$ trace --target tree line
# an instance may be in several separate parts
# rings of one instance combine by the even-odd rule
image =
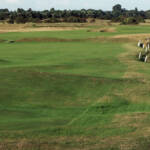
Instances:
[[[7,22],[11,24],[16,23],[25,23],[30,22],[39,23],[43,22],[48,23],[67,22],[78,22],[82,23],[87,22],[88,17],[89,18],[94,18],[90,21],[94,21],[96,19],[100,19],[111,20],[114,22],[122,22],[123,24],[130,23],[136,23],[143,22],[145,18],[146,19],[150,19],[150,10],[146,11],[140,11],[136,8],[133,10],[127,10],[124,8],[119,4],[118,4],[114,6],[113,5],[112,11],[107,11],[90,9],[72,10],[56,10],[53,8],[52,8],[49,10],[39,11],[35,11],[31,9],[25,10],[21,8],[18,8],[18,9],[14,11],[10,11],[7,9],[0,9],[0,21],[3,22],[7,21]]]

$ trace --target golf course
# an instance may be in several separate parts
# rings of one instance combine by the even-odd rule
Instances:
[[[17,25],[12,25],[11,29],[4,29],[0,33],[0,150],[96,150],[149,150],[150,144],[150,63],[145,63],[138,60],[138,53],[141,49],[137,47],[138,40],[150,37],[150,25],[145,23],[137,25],[126,25],[112,24],[105,25],[96,23],[90,24],[86,23],[77,25],[71,24],[59,24],[55,23],[55,30],[50,30],[53,26],[43,27],[39,27],[35,25],[30,25],[30,30],[24,27],[17,32]]]

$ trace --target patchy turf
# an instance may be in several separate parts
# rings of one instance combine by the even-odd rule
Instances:
[[[136,39],[141,33],[145,33],[149,28],[148,26],[116,26],[116,32],[87,32],[87,30],[50,32],[14,33],[6,33],[0,34],[0,38],[3,40],[0,44],[0,124],[0,149],[4,150],[15,149],[22,150],[26,149],[37,150],[66,149],[105,150],[142,150],[148,150],[150,143],[150,130],[149,126],[150,120],[150,102],[149,104],[150,90],[149,85],[150,81],[149,70],[150,64],[145,64],[136,60],[137,49],[135,43]],[[8,43],[7,40],[15,40],[15,43]],[[127,37],[127,33],[134,34]]]

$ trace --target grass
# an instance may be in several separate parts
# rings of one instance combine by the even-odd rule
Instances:
[[[19,33],[6,33],[0,34],[0,39],[7,40],[19,40],[25,38],[44,38],[79,39],[79,41],[58,41],[49,42],[45,41],[37,42],[31,42],[27,41],[11,43],[3,42],[0,43],[0,131],[0,144],[3,150],[17,147],[19,150],[26,149],[75,149],[100,149],[104,150],[113,149],[132,149],[136,148],[138,150],[142,147],[147,150],[149,143],[149,125],[150,121],[149,116],[150,111],[149,94],[149,64],[138,62],[134,56],[137,50],[134,43],[130,43],[128,47],[123,46],[127,43],[109,42],[110,41],[101,42],[88,40],[88,38],[100,36],[109,36],[133,33],[144,33],[150,28],[147,26],[117,26],[117,32],[111,33],[88,32],[85,30],[72,31]],[[133,72],[142,75],[139,77],[132,76]],[[83,37],[87,39],[86,41],[80,41]],[[128,73],[128,78],[124,75]]]
[[[112,43],[108,45],[104,44],[100,44],[97,42],[94,43],[90,42],[64,42],[42,43],[38,43],[35,42],[31,43],[16,43],[11,45],[11,44],[4,43],[0,45],[0,49],[4,49],[1,52],[0,67],[4,68],[13,67],[33,67],[34,70],[45,72],[51,72],[64,73],[84,75],[95,76],[108,76],[112,77],[121,76],[125,68],[125,65],[120,63],[116,56],[120,53],[121,45],[120,46],[116,46],[116,44]],[[111,66],[112,62],[115,65]],[[110,75],[110,72],[114,73]],[[112,49],[109,48],[112,47]],[[100,58],[98,57],[101,56]],[[103,65],[98,65],[101,64]]]
[[[131,34],[142,33],[150,33],[150,32],[149,32],[150,28],[149,26],[135,25],[127,26],[122,25],[120,26],[119,26],[117,31],[122,34]]]
[[[0,35],[0,39],[3,40],[16,40],[30,38],[50,38],[67,39],[81,39],[94,38],[104,36],[109,36],[125,34],[131,34],[146,33],[150,33],[149,31],[150,27],[148,26],[136,26],[138,25],[126,26],[122,25],[120,26],[111,26],[116,28],[116,32],[88,32],[88,29],[84,29],[69,31],[56,31],[38,32],[19,32],[1,33]],[[104,27],[99,27],[102,28]],[[60,34],[57,34],[58,33]]]

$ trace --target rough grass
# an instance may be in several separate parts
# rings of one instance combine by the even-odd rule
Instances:
[[[5,23],[5,25],[1,23],[0,24],[0,33],[18,32],[33,32],[48,31],[64,31],[77,30],[81,28],[83,28],[83,26],[81,25],[75,26],[75,24],[71,24],[69,27],[68,25],[64,23],[60,24],[59,23],[53,24],[43,23],[39,24],[41,23],[38,24],[34,23],[18,24],[9,24]]]
[[[150,64],[145,64],[137,61],[135,55],[138,50],[131,40],[127,45],[126,40],[118,41],[121,39],[110,41],[116,36],[121,36],[121,34],[135,33],[133,34],[145,33],[149,26],[117,26],[116,32],[112,33],[87,32],[86,30],[74,31],[48,32],[16,33],[10,33],[0,34],[1,40],[18,40],[14,43],[1,42],[0,45],[0,134],[0,149],[4,150],[15,149],[22,150],[27,149],[35,150],[39,149],[43,150],[60,149],[80,149],[91,150],[95,149],[108,150],[142,150],[148,150],[150,143],[149,139],[150,135],[150,130],[149,126],[150,120],[149,85],[150,81],[149,70]],[[105,40],[101,42],[99,36],[104,36]],[[56,39],[62,39],[62,41],[56,41]],[[54,40],[49,41],[50,38]]]
[[[28,41],[37,41],[50,42],[57,41],[75,40],[77,41],[90,40],[92,39],[101,42],[107,41],[114,42],[135,42],[140,39],[146,38],[150,36],[149,32],[150,30],[149,26],[107,26],[104,28],[104,26],[98,27],[96,26],[85,29],[76,30],[66,31],[59,31],[35,32],[17,32],[1,33],[0,36],[0,42],[7,41],[7,40]],[[104,29],[107,31],[105,32],[94,32],[102,29]],[[115,29],[115,32],[112,32],[112,30],[114,31]]]

